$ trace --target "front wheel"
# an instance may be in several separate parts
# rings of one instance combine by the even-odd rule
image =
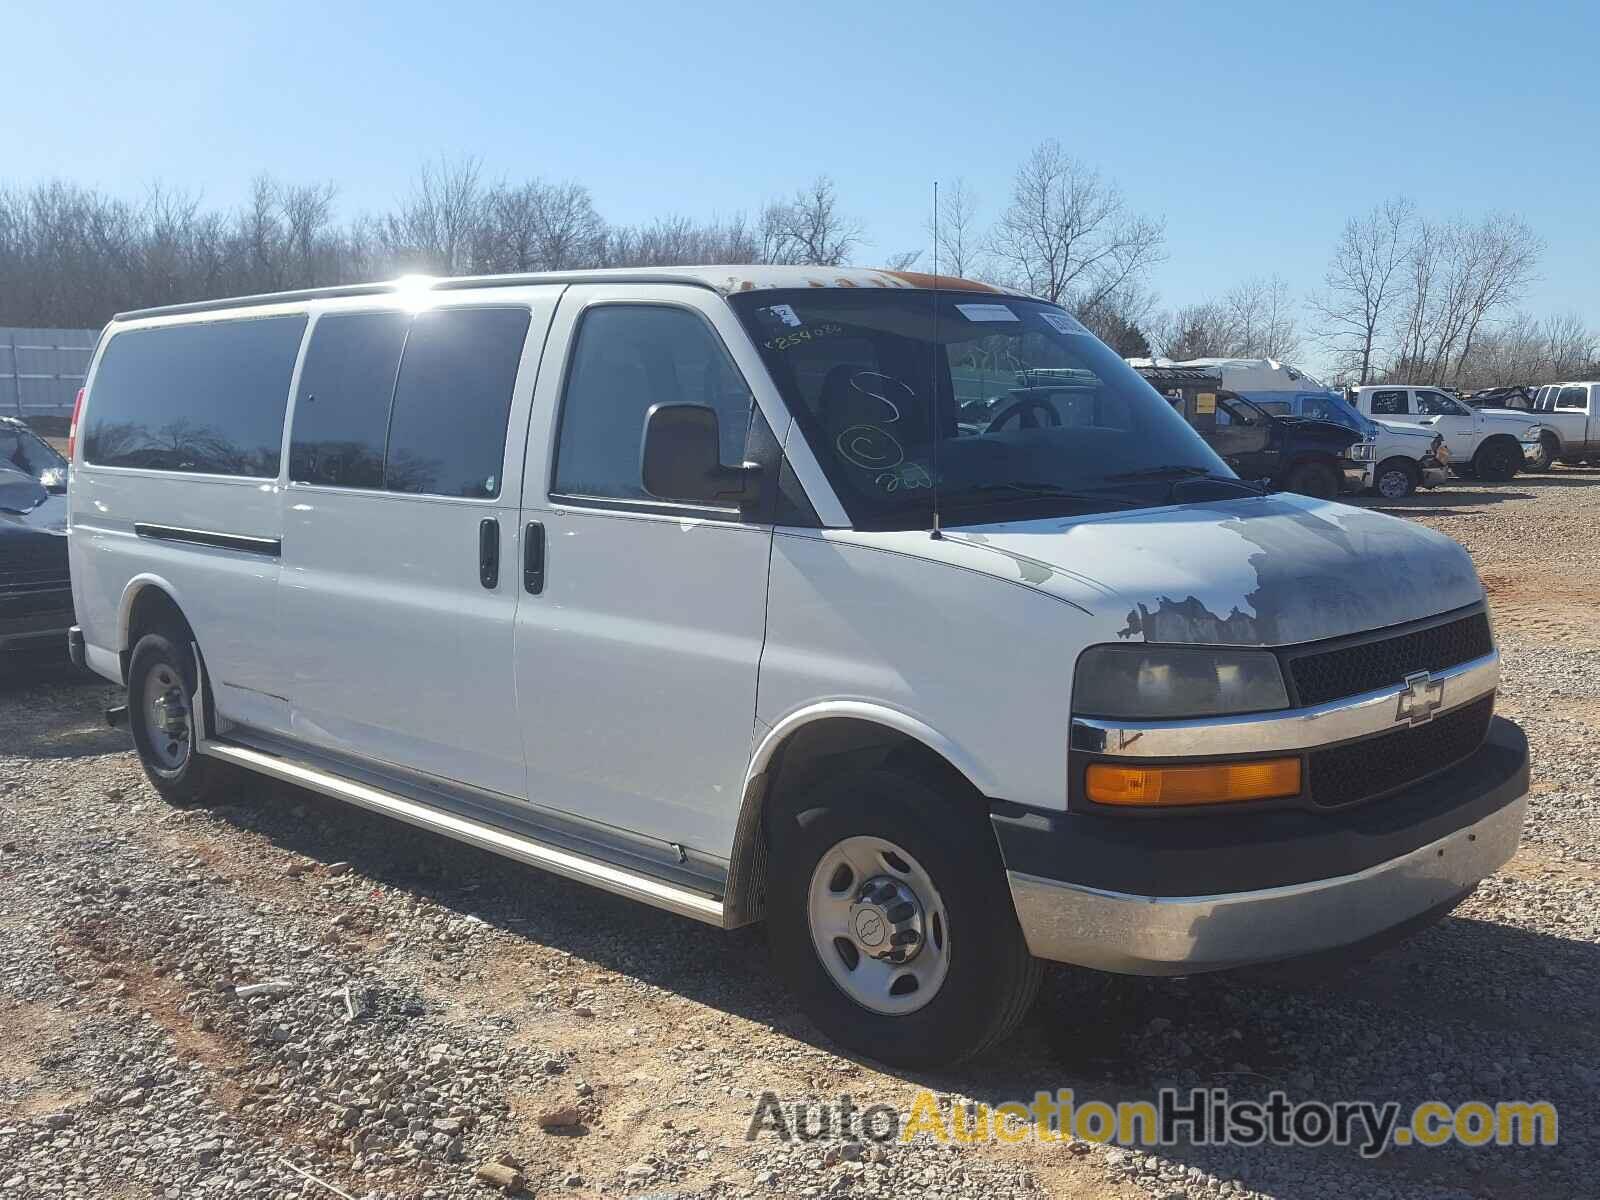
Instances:
[[[1025,1015],[1037,991],[1041,969],[1024,942],[997,847],[983,813],[911,776],[885,769],[834,778],[769,815],[768,834],[772,866],[768,906],[769,939],[776,966],[808,1016],[831,1040],[866,1057],[901,1066],[928,1066],[951,1063],[986,1049],[1010,1033]]]
[[[1492,482],[1506,482],[1514,477],[1521,465],[1522,453],[1519,445],[1508,438],[1489,441],[1480,449],[1474,459],[1475,472],[1480,479]]]
[[[1318,461],[1297,463],[1290,471],[1286,480],[1286,490],[1315,498],[1329,500],[1336,499],[1339,493],[1340,477],[1333,467],[1326,463]]]
[[[1421,474],[1416,464],[1405,458],[1393,458],[1380,464],[1375,472],[1374,490],[1384,499],[1395,500],[1410,496],[1420,484]]]

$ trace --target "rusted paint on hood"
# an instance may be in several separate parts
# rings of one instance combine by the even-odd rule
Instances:
[[[1480,602],[1485,593],[1465,549],[1449,538],[1411,522],[1372,511],[1285,494],[1167,508],[951,530],[947,542],[971,541],[982,553],[967,564],[1011,580],[1025,582],[1114,620],[1107,632],[1121,639],[1171,643],[1275,646],[1296,644],[1392,626]]]

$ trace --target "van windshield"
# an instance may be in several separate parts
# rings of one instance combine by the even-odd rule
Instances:
[[[925,291],[821,288],[737,295],[733,304],[856,528],[913,529],[929,527],[935,479],[942,523],[955,525],[1166,504],[1174,501],[1177,481],[1208,476],[1237,487],[1236,477],[1175,410],[1121,359],[1063,310],[1043,302],[971,291],[937,292]]]

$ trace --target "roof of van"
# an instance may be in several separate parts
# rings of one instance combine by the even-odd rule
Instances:
[[[603,269],[458,277],[407,276],[395,280],[193,302],[118,313],[113,319],[120,320],[349,296],[379,295],[403,291],[442,291],[549,284],[610,283],[674,283],[705,287],[723,294],[807,288],[932,289],[1024,296],[1022,292],[960,277],[887,269],[746,264]]]
[[[1132,358],[1127,360],[1133,367],[1193,367],[1211,369],[1221,373],[1226,387],[1237,392],[1261,391],[1318,392],[1328,390],[1320,381],[1294,366],[1272,358],[1237,358],[1207,357],[1179,361],[1163,358],[1148,359]]]

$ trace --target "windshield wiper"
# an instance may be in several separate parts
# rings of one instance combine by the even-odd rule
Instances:
[[[1103,477],[1110,481],[1123,481],[1166,478],[1175,476],[1179,477],[1200,476],[1213,477],[1209,469],[1202,466],[1179,464],[1168,464],[1108,475]],[[1224,478],[1219,475],[1214,478]]]
[[[1117,505],[1123,507],[1143,507],[1146,502],[1135,498],[1106,493],[1074,491],[1053,483],[1028,481],[996,481],[965,488],[951,500],[957,502],[960,495],[1006,492],[1013,493],[1019,498],[1056,498]]]

